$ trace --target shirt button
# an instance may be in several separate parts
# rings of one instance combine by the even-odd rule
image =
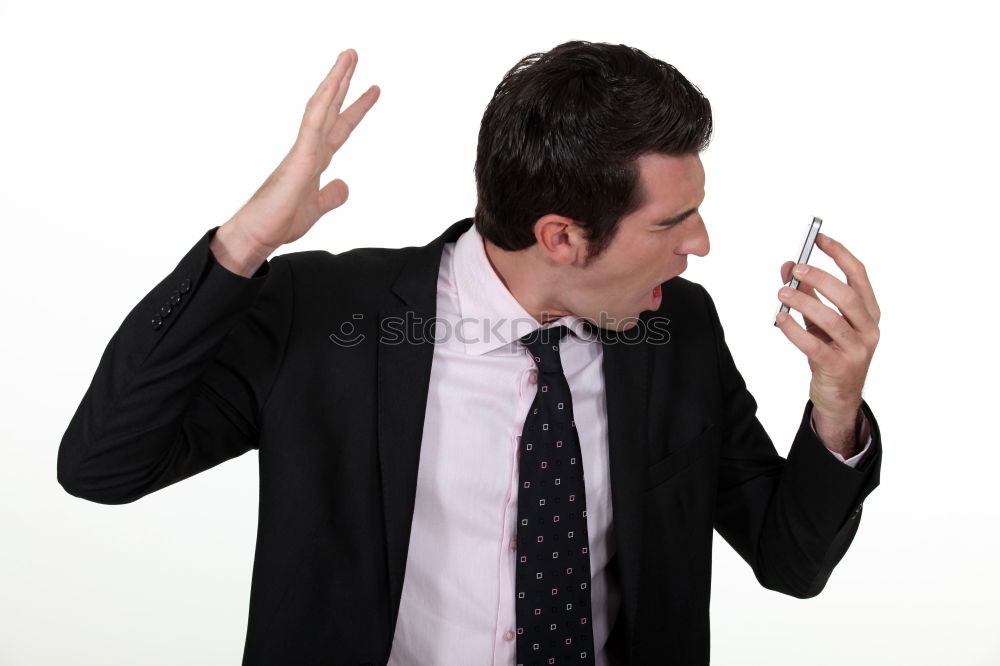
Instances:
[[[513,551],[517,549],[517,541],[516,537],[513,537],[510,542],[510,547]]]
[[[504,640],[508,641],[512,641],[514,638],[514,632],[510,630],[509,630],[504,633]]]
[[[534,384],[538,383],[537,382],[537,370],[531,370],[529,374],[529,378],[528,379],[529,383]]]

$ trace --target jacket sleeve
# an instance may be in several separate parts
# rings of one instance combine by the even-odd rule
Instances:
[[[92,380],[61,441],[58,452],[57,480],[69,494],[104,504],[125,504],[258,447],[261,410],[276,376],[288,338],[293,306],[290,262],[278,256],[264,263],[250,279],[234,274],[218,264],[209,246],[218,226],[206,232],[171,271],[127,315],[105,349]]]
[[[715,528],[751,567],[762,586],[802,599],[819,595],[832,571],[845,554],[859,526],[863,500],[879,483],[881,444],[879,427],[869,406],[863,400],[862,409],[868,420],[872,439],[870,447],[854,469],[837,459],[823,444],[809,424],[813,403],[808,399],[787,459],[780,457],[756,415],[757,406],[733,360],[714,303],[706,290],[704,294],[713,328],[722,393],[723,427]]]

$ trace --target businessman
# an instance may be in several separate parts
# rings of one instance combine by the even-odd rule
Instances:
[[[712,135],[711,105],[676,69],[632,47],[576,41],[525,57],[504,76],[482,118],[475,167],[478,199],[474,217],[455,222],[424,247],[274,254],[348,199],[347,184],[336,178],[320,188],[321,173],[379,97],[375,85],[342,109],[358,59],[353,49],[343,52],[307,103],[295,144],[269,178],[229,221],[206,231],[166,277],[131,310],[110,342],[58,449],[58,480],[71,494],[105,504],[127,503],[256,448],[260,479],[259,520],[243,664],[708,664],[712,534],[716,530],[745,560],[762,586],[802,599],[820,593],[858,530],[863,501],[879,482],[881,440],[877,423],[861,392],[879,336],[880,311],[863,265],[841,243],[822,235],[818,243],[847,277],[787,262],[779,269],[783,281],[799,276],[799,290],[780,289],[779,298],[804,316],[805,329],[789,316],[775,323],[806,357],[813,375],[787,459],[780,456],[756,416],[756,405],[733,361],[712,299],[703,287],[681,277],[689,255],[706,256],[710,242],[701,213],[705,176],[699,156]]]

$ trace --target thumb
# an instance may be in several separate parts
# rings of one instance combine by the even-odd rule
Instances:
[[[781,275],[783,284],[788,283],[791,278],[791,270],[794,266],[796,262],[790,261],[786,261],[781,268]]]
[[[318,202],[321,216],[332,210],[342,205],[348,199],[349,191],[347,184],[342,179],[335,179],[328,183],[320,190]]]

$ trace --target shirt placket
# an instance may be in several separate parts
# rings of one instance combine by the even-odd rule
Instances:
[[[503,531],[499,556],[498,603],[494,656],[494,666],[508,666],[514,663],[516,656],[516,636],[515,587],[517,552],[516,534],[517,528],[519,457],[522,430],[527,413],[535,399],[537,382],[537,369],[525,352],[525,357],[529,362],[518,375],[516,391],[517,405],[515,412],[516,420],[511,425],[509,441],[508,471],[511,481],[504,511]]]

